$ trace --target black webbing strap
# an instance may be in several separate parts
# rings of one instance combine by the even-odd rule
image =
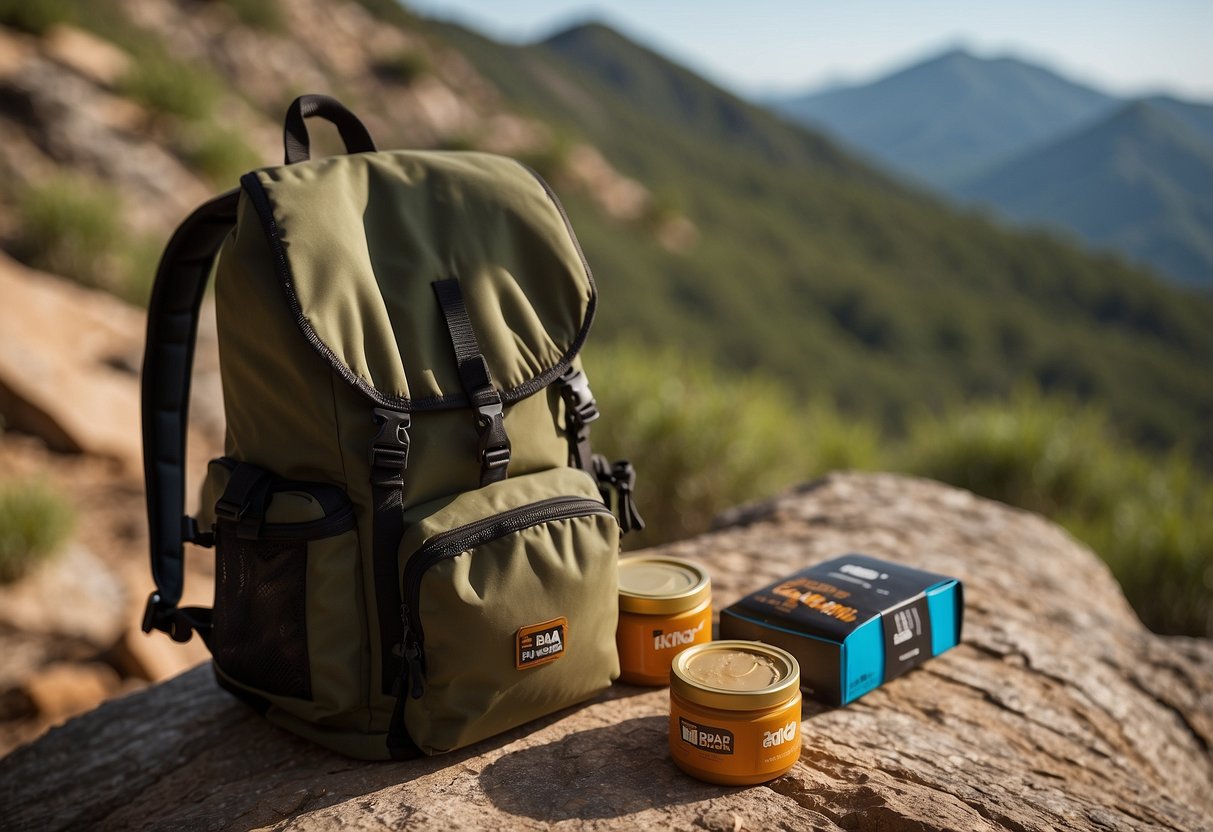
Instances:
[[[477,414],[477,427],[480,437],[479,456],[482,486],[505,479],[511,456],[511,444],[504,427],[503,402],[500,392],[494,387],[489,369],[480,348],[466,308],[459,283],[455,277],[431,283],[444,318],[454,352],[462,386]]]
[[[643,529],[646,525],[635,504],[634,495],[636,472],[629,460],[620,460],[612,464],[603,456],[592,452],[589,424],[599,418],[600,414],[585,374],[571,365],[559,378],[560,392],[565,405],[565,427],[569,443],[569,464],[582,469],[595,478],[604,500],[616,512],[622,533]]]
[[[185,500],[185,459],[190,381],[199,310],[214,258],[221,243],[235,225],[238,191],[234,189],[202,205],[181,224],[171,238],[160,261],[149,304],[141,397],[144,467],[148,513],[151,566],[156,589],[149,599],[143,622],[144,632],[159,628],[180,642],[189,640],[191,631],[206,622],[201,610],[178,610],[183,587],[183,542],[190,526],[183,519]]]
[[[227,486],[215,505],[215,513],[217,518],[237,523],[236,533],[240,539],[255,540],[259,538],[264,522],[264,513],[269,501],[269,492],[273,477],[267,470],[241,461],[231,473]]]
[[[619,521],[621,532],[626,534],[634,530],[644,530],[645,523],[638,510],[634,496],[636,473],[633,465],[626,459],[610,463],[607,458],[599,454],[593,454],[594,474],[598,482],[599,488],[605,502],[612,507]],[[614,505],[612,506],[611,491],[614,491]]]
[[[561,396],[565,404],[565,425],[570,445],[570,465],[580,468],[588,473],[595,474],[594,456],[591,449],[589,424],[598,419],[600,415],[586,377],[582,371],[571,365],[559,378]]]
[[[316,117],[326,120],[336,126],[348,153],[376,151],[376,147],[366,127],[348,108],[330,96],[315,94],[309,94],[297,97],[288,109],[284,125],[284,156],[286,165],[309,160],[310,156],[310,140],[305,119]]]
[[[379,627],[381,660],[381,691],[386,694],[391,694],[400,675],[403,650],[403,630],[401,588],[398,573],[398,549],[405,529],[403,511],[404,476],[407,465],[410,442],[408,431],[412,420],[408,413],[375,407],[372,414],[379,429],[371,444],[370,459],[373,513],[372,526],[372,551],[376,609]]]

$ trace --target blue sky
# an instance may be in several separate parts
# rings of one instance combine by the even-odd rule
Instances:
[[[495,37],[518,41],[534,40],[561,26],[590,19],[603,20],[738,92],[797,91],[840,80],[865,81],[952,46],[965,45],[981,56],[1012,54],[1044,65],[1076,80],[1120,94],[1162,91],[1213,102],[1213,2],[1209,0],[1071,0],[1025,0],[977,3],[952,0],[851,0],[844,2],[773,0],[670,0],[619,0],[609,3],[550,0],[507,2],[488,0],[405,0],[416,12],[470,24]]]

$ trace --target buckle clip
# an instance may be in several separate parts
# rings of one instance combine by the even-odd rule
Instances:
[[[583,372],[570,366],[558,379],[561,383],[560,392],[568,410],[568,419],[580,428],[598,419],[600,415],[586,376]]]
[[[164,629],[166,633],[168,630],[161,626],[161,621],[165,614],[171,610],[166,609],[159,592],[154,591],[149,596],[145,609],[142,621],[141,628],[144,633],[149,633],[154,629]]]
[[[379,468],[403,471],[407,466],[410,441],[408,430],[411,426],[411,417],[410,413],[381,408],[374,408],[371,414],[380,428],[370,445],[370,464],[372,469]]]
[[[477,405],[477,426],[480,438],[479,449],[482,472],[498,471],[508,466],[512,455],[512,446],[504,427],[503,404],[498,395],[497,400]]]
[[[479,436],[479,459],[481,467],[481,486],[507,478],[507,468],[511,460],[512,446],[504,425],[504,406],[500,393],[490,386],[479,390],[471,396],[476,413],[476,425]]]

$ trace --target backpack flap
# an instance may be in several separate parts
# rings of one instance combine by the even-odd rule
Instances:
[[[278,276],[296,323],[308,342],[344,379],[381,407],[413,412],[466,406],[470,403],[451,355],[445,323],[437,309],[431,283],[457,277],[490,374],[507,405],[546,387],[567,369],[588,334],[596,302],[596,287],[560,207],[537,175],[513,160],[481,153],[384,152],[341,156],[250,173],[241,180],[274,250]]]

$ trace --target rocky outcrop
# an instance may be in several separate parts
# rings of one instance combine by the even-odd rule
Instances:
[[[41,437],[52,450],[88,454],[117,461],[129,475],[142,471],[138,375],[142,357],[146,313],[107,294],[29,269],[0,253],[0,355],[0,408],[6,427]],[[222,434],[222,395],[219,382],[212,306],[207,306],[200,326],[198,355],[192,389],[191,427],[204,435],[191,437],[198,449],[213,448]]]
[[[195,207],[218,190],[236,185],[234,174],[225,170],[220,181],[200,168],[197,157],[203,138],[246,146],[250,162],[276,163],[281,157],[281,119],[292,96],[301,92],[334,93],[360,114],[381,148],[464,147],[521,157],[557,155],[557,137],[548,125],[509,110],[496,88],[457,51],[419,29],[379,20],[359,3],[322,0],[281,0],[281,30],[244,25],[227,3],[177,3],[164,0],[121,0],[112,10],[177,60],[196,66],[215,100],[206,116],[185,122],[131,97],[129,80],[141,67],[132,55],[93,33],[65,25],[54,26],[42,38],[0,27],[0,239],[19,236],[20,218],[7,203],[24,190],[67,172],[75,181],[107,187],[125,227],[142,238],[161,240]],[[652,218],[653,196],[644,185],[618,172],[594,147],[581,143],[551,171],[565,188],[580,191],[616,222],[650,222],[656,239],[672,251],[686,250],[697,238],[695,226],[682,215]]]
[[[215,687],[205,667],[103,706],[0,761],[0,779],[7,785],[6,826],[15,829],[124,828],[273,829],[644,828],[771,829],[1196,829],[1209,826],[1213,803],[1213,645],[1206,641],[1157,637],[1140,626],[1109,573],[1095,556],[1045,520],[930,482],[887,475],[836,475],[775,500],[733,512],[716,532],[663,549],[705,563],[712,571],[717,609],[760,583],[843,551],[858,550],[963,578],[968,606],[962,645],[842,709],[807,708],[801,759],[791,773],[765,786],[734,790],[702,784],[681,774],[665,755],[666,691],[618,686],[599,699],[454,754],[405,764],[365,764],[335,756],[278,731]]]
[[[146,559],[146,521],[143,495],[138,375],[145,331],[145,314],[107,294],[25,268],[0,254],[0,423],[0,484],[44,481],[72,505],[76,517],[74,537],[63,550],[14,583],[0,586],[0,753],[141,680],[159,681],[194,665],[206,655],[196,644],[187,648],[143,638],[137,629],[151,584]],[[222,449],[223,415],[212,313],[201,325],[194,380],[188,465],[191,495],[196,494],[207,461]],[[198,603],[208,603],[213,566],[208,552],[189,558],[187,589]]]

